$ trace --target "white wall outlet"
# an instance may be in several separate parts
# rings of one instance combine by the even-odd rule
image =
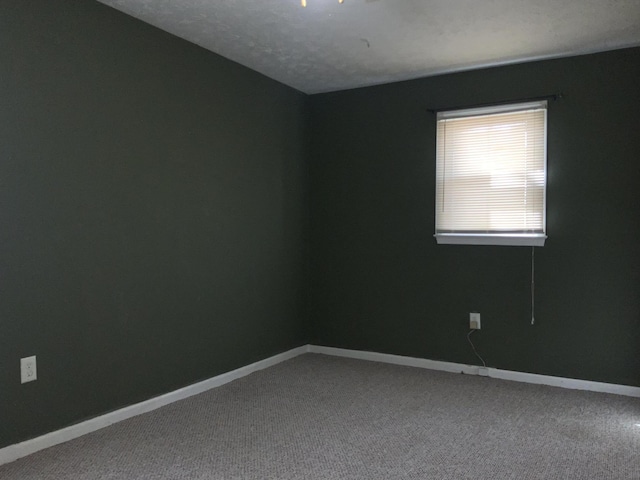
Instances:
[[[28,357],[22,358],[20,360],[21,374],[21,383],[25,383],[37,380],[36,356],[32,356]]]
[[[470,329],[474,330],[477,329],[481,329],[481,318],[480,313],[477,313],[473,312],[469,314],[470,328]]]

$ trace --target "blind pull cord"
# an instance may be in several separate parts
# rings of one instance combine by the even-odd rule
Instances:
[[[531,325],[535,325],[535,260],[534,254],[535,250],[535,247],[532,247],[531,258]]]

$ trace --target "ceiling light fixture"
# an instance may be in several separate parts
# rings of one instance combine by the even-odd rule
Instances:
[[[301,0],[301,3],[302,7],[306,7],[307,5],[307,4],[306,0]],[[344,0],[338,0],[338,3],[341,4],[342,4]]]

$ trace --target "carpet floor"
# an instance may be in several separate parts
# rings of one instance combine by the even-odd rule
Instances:
[[[1,480],[238,479],[382,479],[564,479],[640,479],[640,399],[527,384],[319,355],[306,354],[207,392],[117,424],[0,467]]]

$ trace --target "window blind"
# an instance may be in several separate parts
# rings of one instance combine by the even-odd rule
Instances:
[[[460,240],[463,236],[501,238],[500,243],[510,244],[508,238],[526,239],[521,244],[540,245],[539,240],[545,238],[546,156],[546,101],[522,104],[438,113],[437,123],[436,186],[436,237],[440,243],[468,243]]]

